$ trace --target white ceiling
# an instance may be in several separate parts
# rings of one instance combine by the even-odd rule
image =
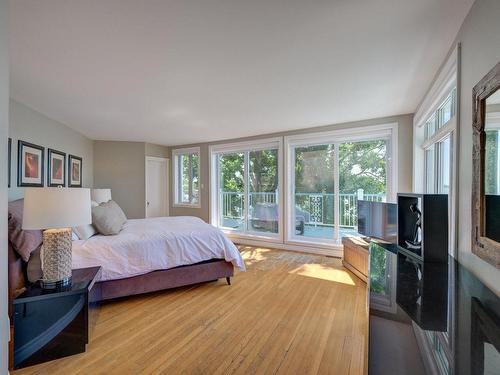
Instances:
[[[77,130],[93,139],[146,141],[169,145],[211,141],[414,112],[446,54],[473,0],[180,0],[174,1],[132,0],[10,0],[11,97]]]

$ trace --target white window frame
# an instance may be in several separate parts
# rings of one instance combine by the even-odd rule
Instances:
[[[460,44],[457,45],[443,65],[439,74],[418,108],[414,116],[413,127],[413,192],[424,193],[426,189],[426,173],[425,150],[437,143],[450,136],[450,167],[449,218],[449,253],[456,257],[457,253],[458,235],[457,227],[458,223],[458,175],[459,167],[458,162],[459,142],[460,92],[459,72],[460,62]],[[429,139],[425,139],[425,124],[437,111],[445,101],[455,87],[456,92],[454,113],[452,118],[432,135]],[[440,161],[435,149],[434,166]]]
[[[173,172],[173,188],[174,196],[173,207],[196,208],[201,208],[201,184],[199,184],[198,189],[198,200],[196,203],[192,203],[184,202],[180,201],[179,192],[180,187],[179,184],[179,157],[189,154],[198,154],[198,181],[201,181],[200,177],[201,175],[201,156],[200,147],[191,147],[187,148],[174,149],[172,152]],[[192,186],[192,176],[190,179],[190,186]]]
[[[221,205],[219,194],[219,180],[218,155],[228,153],[248,152],[272,149],[277,149],[278,155],[278,194],[277,201],[279,208],[278,233],[256,232],[244,232],[227,228],[219,228],[225,233],[233,240],[237,241],[242,239],[246,240],[263,241],[274,244],[283,242],[283,186],[283,146],[282,137],[269,138],[256,140],[213,145],[209,146],[210,164],[209,172],[210,176],[210,223],[215,226],[219,227],[219,212]],[[248,163],[245,163],[245,196],[247,196],[248,182],[246,179]],[[247,204],[244,216],[249,217],[246,213],[248,209]]]
[[[289,136],[285,137],[285,164],[287,172],[285,176],[286,197],[285,208],[285,214],[286,224],[284,228],[285,242],[291,245],[312,246],[318,248],[328,248],[341,249],[343,248],[338,235],[338,225],[335,226],[334,238],[330,239],[321,239],[305,238],[296,236],[294,231],[290,231],[294,226],[295,218],[295,214],[289,214],[295,212],[293,205],[294,201],[294,182],[295,178],[294,173],[294,153],[295,147],[304,147],[325,144],[338,144],[346,142],[367,141],[379,139],[384,139],[388,141],[387,150],[387,189],[386,198],[387,202],[395,202],[396,198],[398,178],[398,123],[384,124],[351,128]],[[339,207],[339,182],[337,178],[334,183],[337,194],[335,194],[335,207]],[[339,223],[338,210],[335,210],[335,223]],[[335,155],[338,165],[338,147],[337,145]],[[338,241],[334,240],[338,237]]]

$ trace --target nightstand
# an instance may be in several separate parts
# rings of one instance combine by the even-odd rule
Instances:
[[[90,335],[97,316],[100,298],[100,288],[96,283],[101,271],[101,267],[92,267],[72,270],[72,285],[50,290],[41,288],[40,282],[28,286],[26,290],[13,301],[14,314],[14,369],[20,368],[83,352],[90,340]]]

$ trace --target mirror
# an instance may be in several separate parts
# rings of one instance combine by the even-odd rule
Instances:
[[[484,169],[485,177],[484,183],[485,199],[485,237],[495,240],[500,243],[500,147],[500,90],[498,90],[486,99],[485,116],[485,151],[484,159],[485,165]]]
[[[474,87],[473,94],[474,101],[473,106],[473,171],[472,194],[472,252],[496,267],[500,269],[500,62]]]

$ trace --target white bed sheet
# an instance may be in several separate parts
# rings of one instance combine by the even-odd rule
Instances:
[[[245,264],[237,248],[220,230],[196,217],[161,217],[159,218],[135,219],[128,220],[119,234],[112,236],[97,235],[85,240],[73,241],[73,250],[72,264],[73,268],[79,268],[95,266],[102,266],[101,281],[125,278],[144,274],[152,271],[172,268],[183,265],[188,265],[215,258],[224,259],[240,269],[245,271]]]

